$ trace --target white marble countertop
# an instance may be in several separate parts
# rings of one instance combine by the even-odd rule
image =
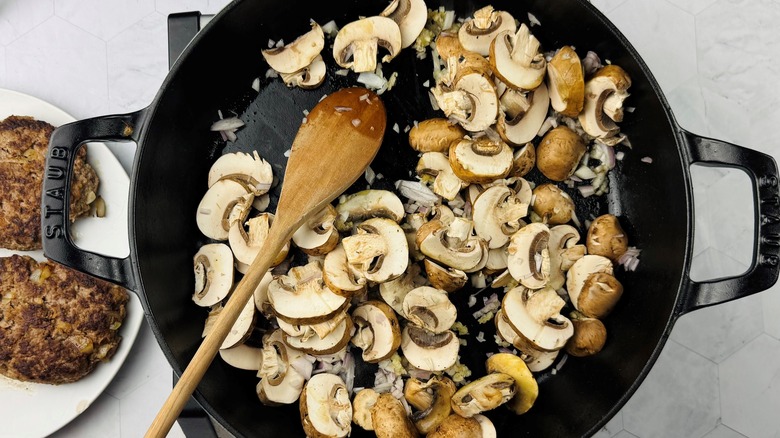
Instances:
[[[775,85],[780,74],[780,0],[592,0],[628,36],[657,77],[681,125],[692,132],[726,140],[779,156],[780,89]],[[226,0],[0,0],[0,87],[28,93],[48,101],[81,118],[137,110],[149,104],[167,72],[166,15],[192,9],[214,14]],[[731,303],[698,311],[680,319],[658,362],[637,393],[597,437],[780,437],[780,286],[769,291]],[[748,180],[740,171],[694,167],[696,220],[694,278],[704,279],[739,273],[748,267],[751,250],[752,222]],[[144,325],[127,362],[105,393],[77,419],[52,436],[57,437],[140,437],[171,389],[171,371],[148,327]],[[110,146],[127,168],[131,163],[135,147],[126,144]],[[177,426],[169,436],[184,436]]]

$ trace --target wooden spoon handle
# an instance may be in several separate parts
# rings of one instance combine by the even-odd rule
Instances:
[[[248,300],[252,298],[255,287],[271,266],[272,262],[284,245],[292,237],[295,227],[277,222],[273,223],[263,247],[240,282],[239,282],[210,332],[203,341],[162,407],[147,431],[145,437],[165,437],[199,383]]]

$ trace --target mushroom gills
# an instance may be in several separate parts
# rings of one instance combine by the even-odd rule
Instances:
[[[195,289],[192,298],[196,305],[204,307],[215,305],[224,299],[233,288],[233,255],[229,247],[223,244],[208,244],[202,246],[193,258],[195,281]]]
[[[402,333],[401,347],[404,356],[412,366],[422,370],[435,372],[444,370],[454,365],[457,361],[460,343],[454,333],[450,330],[437,334],[410,324],[405,327]]]

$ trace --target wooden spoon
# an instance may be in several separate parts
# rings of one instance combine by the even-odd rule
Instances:
[[[375,93],[362,88],[348,88],[332,94],[315,106],[298,132],[292,146],[276,214],[263,248],[236,287],[212,329],[202,343],[146,433],[145,437],[165,437],[205,373],[247,301],[252,298],[253,292],[283,246],[306,220],[342,193],[361,176],[378,151],[386,129],[386,115],[384,105]]]

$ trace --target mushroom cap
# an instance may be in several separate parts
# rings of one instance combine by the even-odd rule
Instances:
[[[327,72],[325,63],[321,55],[317,55],[317,57],[307,66],[300,70],[293,73],[282,73],[280,74],[285,84],[291,87],[297,86],[303,89],[313,89],[319,87],[324,81]]]
[[[352,317],[358,329],[352,337],[352,343],[363,350],[362,356],[364,361],[371,363],[376,363],[391,357],[396,351],[400,345],[401,337],[399,324],[393,309],[383,302],[375,301],[366,301],[357,306],[352,313]]]
[[[287,274],[275,278],[268,287],[268,297],[276,316],[292,324],[315,324],[329,319],[346,308],[349,304],[349,300],[332,292],[323,282],[322,275],[322,268],[318,262],[313,262],[307,265],[293,268]]]
[[[511,401],[509,406],[512,411],[518,415],[527,412],[533,405],[538,395],[538,385],[527,365],[521,358],[513,354],[507,353],[497,353],[488,358],[486,362],[486,369],[488,373],[494,373],[499,372],[509,375],[514,379],[515,385],[515,394]]]
[[[374,429],[371,412],[378,399],[380,394],[370,388],[365,388],[356,393],[352,403],[353,407],[353,422],[365,430],[369,431],[373,431]]]
[[[466,20],[459,30],[458,35],[461,45],[467,50],[486,56],[490,55],[490,46],[493,40],[501,33],[505,31],[515,32],[516,28],[514,17],[506,11],[494,11],[492,6],[487,6],[474,13],[474,18]]]
[[[401,348],[404,356],[412,366],[422,370],[434,372],[445,370],[454,365],[457,361],[460,344],[456,335],[450,330],[436,334],[410,324],[403,329],[402,334]]]
[[[338,214],[336,221],[336,226],[338,230],[343,232],[350,231],[354,223],[363,220],[376,217],[384,217],[399,222],[404,218],[405,214],[403,204],[399,198],[392,192],[385,190],[375,190],[364,190],[348,196],[335,207]]]
[[[324,255],[332,251],[339,244],[339,234],[335,227],[334,223],[337,216],[336,210],[332,205],[328,204],[325,208],[299,227],[293,235],[292,240],[301,250],[310,255]]]
[[[408,256],[409,252],[406,237],[402,228],[392,220],[384,218],[373,218],[365,221],[356,227],[358,234],[344,238],[342,242],[349,264],[360,272],[363,277],[372,282],[381,283],[397,278],[405,272],[409,261]]]
[[[566,126],[560,125],[546,133],[536,150],[536,164],[540,171],[548,178],[554,181],[562,181],[570,177],[575,171],[587,149],[583,140],[578,134]]]
[[[511,170],[513,161],[512,149],[502,141],[496,141],[486,138],[482,138],[475,140],[464,139],[452,145],[449,151],[449,159],[453,172],[462,180],[469,183],[488,183],[506,177]]]
[[[555,290],[548,288],[535,292],[519,287],[507,292],[502,301],[502,308],[504,317],[518,335],[522,336],[531,343],[534,348],[544,351],[553,351],[560,350],[572,335],[573,329],[571,322],[559,312],[565,303],[557,294]]]
[[[517,33],[507,30],[498,34],[490,46],[490,62],[496,75],[503,82],[514,89],[531,90],[535,89],[543,82],[546,70],[546,61],[544,56],[540,51],[540,43],[530,32],[529,28],[522,23]]]
[[[322,29],[317,23],[312,22],[312,29],[292,42],[280,48],[273,48],[262,51],[263,56],[270,67],[280,73],[293,73],[303,69],[307,66],[311,64],[320,53],[324,47],[324,34]]]
[[[481,414],[478,414],[472,417],[472,419],[477,420],[480,426],[481,432],[481,438],[497,438],[497,433],[496,429],[494,425],[489,418]]]
[[[584,283],[577,299],[575,307],[585,316],[596,318],[601,318],[605,317],[610,313],[621,297],[623,292],[622,284],[612,275],[604,272],[597,272],[588,276]]]
[[[535,167],[536,161],[536,149],[533,143],[529,142],[524,145],[514,150],[513,157],[513,166],[509,176],[514,177],[522,177],[529,173]]]
[[[437,52],[442,59],[445,60],[451,57],[457,57],[467,51],[461,44],[457,33],[453,33],[447,30],[443,30],[436,38],[436,48]]]
[[[410,291],[405,297],[403,303],[403,316],[412,323],[435,334],[441,333],[448,330],[456,322],[457,316],[457,310],[454,305],[449,299],[446,291],[426,286],[421,286]]]
[[[450,123],[447,119],[441,118],[435,118],[420,122],[412,128],[409,133],[409,143],[412,148],[419,152],[447,152],[451,143],[462,139],[466,133],[459,125]]]
[[[449,200],[453,200],[459,193],[461,189],[469,185],[456,176],[452,169],[446,154],[439,152],[427,152],[422,154],[418,162],[416,169],[417,174],[421,176],[429,175],[434,177],[433,188],[433,192]]]
[[[574,263],[568,271],[567,276],[566,288],[572,303],[576,309],[579,296],[589,276],[594,273],[602,273],[613,274],[613,266],[611,261],[605,257],[597,255],[585,255]]]
[[[565,348],[567,353],[576,357],[583,357],[596,354],[602,350],[606,342],[607,336],[607,332],[603,323],[599,319],[586,317],[573,311],[571,318],[574,328],[574,334],[567,343]]]
[[[224,179],[231,179],[249,186],[252,192],[256,197],[267,193],[272,184],[273,176],[272,165],[260,157],[256,150],[251,154],[240,152],[223,154],[211,167],[208,176],[208,186],[211,187],[218,181]]]
[[[441,424],[451,414],[451,399],[456,391],[455,384],[448,378],[434,375],[427,382],[423,383],[419,380],[414,378],[407,380],[404,390],[404,396],[410,404],[420,410],[412,415],[415,426],[422,435],[426,435],[431,432]]]
[[[471,417],[482,412],[493,409],[509,401],[515,395],[515,382],[511,375],[500,372],[494,372],[480,378],[462,387],[453,395],[451,403],[453,411],[457,414],[466,417]]]
[[[197,210],[196,221],[199,230],[207,237],[214,240],[223,241],[228,239],[230,225],[228,219],[234,206],[244,197],[250,193],[247,186],[235,180],[229,179],[222,179],[214,183],[206,192],[200,202]]]
[[[585,86],[583,69],[579,57],[572,46],[562,46],[547,65],[550,99],[552,107],[561,114],[570,117],[577,117],[582,110],[584,105]]]
[[[484,240],[476,236],[471,236],[471,230],[456,243],[450,241],[450,236],[453,232],[453,224],[463,222],[457,220],[446,226],[440,220],[433,220],[421,227],[417,234],[417,243],[420,251],[428,257],[447,266],[467,272],[478,267],[487,254],[487,246]]]
[[[306,436],[314,438],[324,438],[345,437],[350,434],[353,411],[349,397],[349,393],[344,382],[337,374],[321,373],[311,377],[304,387],[301,395],[299,408],[302,423]]]
[[[215,305],[224,299],[233,288],[233,255],[229,247],[224,244],[206,244],[201,247],[193,258],[195,278],[195,290],[192,298],[195,304],[204,307]]]
[[[468,438],[483,437],[481,426],[476,416],[469,418],[465,418],[460,415],[453,413],[446,418],[436,429],[427,435],[427,438]]]
[[[336,294],[348,298],[358,295],[365,291],[366,285],[365,279],[349,266],[343,245],[339,244],[326,255],[323,262],[323,279],[328,288]]]
[[[607,138],[616,135],[620,130],[611,117],[605,113],[605,104],[609,98],[611,103],[607,106],[613,118],[622,120],[622,102],[627,96],[627,90],[631,83],[629,76],[623,69],[615,65],[608,65],[597,71],[585,85],[585,101],[583,109],[579,116],[580,122],[584,131],[595,138]]]
[[[400,315],[403,315],[403,301],[407,293],[418,286],[417,279],[424,281],[420,275],[420,268],[418,264],[410,263],[404,275],[391,281],[386,282],[379,284],[379,290],[381,298],[396,312]]]
[[[563,224],[569,222],[574,214],[575,208],[572,198],[564,191],[553,184],[548,183],[537,186],[533,191],[534,199],[532,206],[533,211],[551,225]]]
[[[323,339],[335,331],[340,329],[342,321],[347,317],[347,312],[342,312],[337,314],[328,320],[314,324],[291,324],[279,318],[275,318],[281,330],[288,336],[302,338],[301,341],[306,341],[310,338],[315,336],[321,339]]]
[[[520,219],[526,216],[528,211],[528,205],[521,202],[510,188],[505,185],[496,185],[488,188],[478,196],[473,205],[472,212],[476,234],[486,240],[489,249],[501,248],[508,243],[511,235],[518,231],[521,227]]]
[[[505,341],[509,343],[522,353],[522,359],[526,364],[531,372],[540,372],[552,365],[560,350],[552,351],[544,351],[535,346],[527,338],[516,332],[507,320],[501,309],[496,314],[494,319],[498,335]]]
[[[604,214],[593,220],[588,230],[586,241],[587,249],[589,254],[604,256],[615,262],[628,250],[628,238],[616,216],[609,214]]]
[[[511,237],[507,250],[508,256],[508,269],[513,278],[525,286],[532,289],[539,289],[545,286],[549,278],[549,258],[548,245],[550,232],[548,227],[541,223],[531,223],[522,228]]]
[[[228,365],[240,369],[254,371],[259,370],[262,364],[262,349],[244,344],[240,344],[230,348],[219,350],[220,356]]]
[[[306,353],[320,355],[333,354],[343,349],[349,342],[353,325],[352,319],[347,316],[342,318],[334,330],[322,338],[316,334],[305,339],[304,336],[291,336],[285,332],[284,336],[284,342],[291,347]]]
[[[399,28],[401,33],[401,46],[404,48],[411,46],[419,36],[427,21],[427,8],[424,0],[393,0],[390,6],[383,12],[379,15],[385,16],[395,21]]]
[[[424,261],[424,265],[427,277],[433,287],[452,293],[462,288],[468,282],[468,277],[464,271],[448,267],[444,267],[433,261],[425,257]]]
[[[419,436],[416,429],[407,415],[404,406],[391,393],[384,393],[379,395],[376,402],[371,410],[372,421],[377,438],[416,438]]]
[[[402,47],[402,35],[398,24],[390,18],[378,16],[374,16],[357,20],[347,24],[339,30],[333,43],[333,56],[337,64],[344,68],[352,68],[356,73],[374,71],[376,67],[376,57],[379,45],[383,47],[389,52],[382,58],[382,62],[389,62],[399,53]],[[352,61],[347,60],[351,57]]]
[[[499,134],[504,140],[516,146],[523,145],[533,140],[536,136],[547,117],[550,101],[547,85],[542,83],[533,91],[530,97],[530,107],[520,115],[510,119],[506,118],[509,114],[500,111],[496,127]],[[509,89],[505,94],[510,93]]]

